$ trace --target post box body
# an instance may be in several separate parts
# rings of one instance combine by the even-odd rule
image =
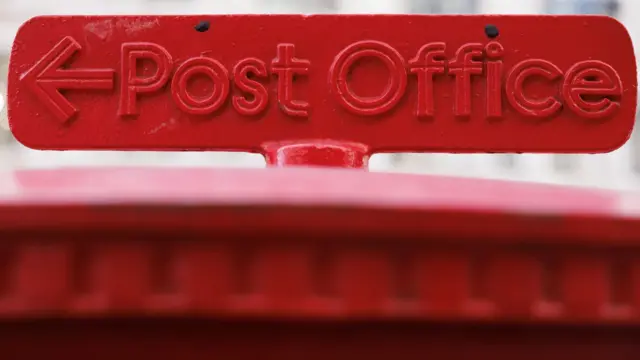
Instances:
[[[308,168],[239,170],[219,169],[140,169],[29,170],[2,175],[0,200],[0,347],[8,358],[111,358],[206,359],[214,354],[237,359],[270,358],[422,358],[428,355],[452,359],[509,359],[563,359],[570,355],[588,359],[629,359],[639,352],[640,264],[638,257],[639,213],[630,194],[494,181],[366,172],[359,170]]]
[[[28,147],[47,150],[247,151],[264,155],[272,169],[84,169],[0,173],[0,357],[8,359],[172,359],[297,360],[334,359],[559,360],[628,360],[640,355],[640,199],[628,194],[506,182],[365,172],[370,155],[385,152],[484,152],[593,153],[614,151],[628,139],[636,119],[637,71],[632,42],[625,28],[613,18],[591,16],[246,15],[168,16],[41,16],[26,21],[16,34],[8,74],[8,119],[13,135]],[[353,169],[314,168],[309,165],[339,166]]]

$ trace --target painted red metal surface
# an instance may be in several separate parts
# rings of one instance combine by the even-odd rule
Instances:
[[[397,358],[415,360],[431,357],[455,360],[480,359],[563,360],[569,357],[592,360],[611,359],[635,359],[640,349],[637,339],[640,334],[637,329],[620,329],[589,327],[532,327],[510,326],[495,327],[465,326],[446,324],[386,323],[352,323],[348,324],[293,322],[229,322],[198,320],[187,320],[141,321],[53,321],[38,323],[0,324],[0,332],[4,355],[11,359],[92,359],[99,360],[151,358],[161,360],[187,359],[192,360],[207,360],[215,356],[225,356],[240,360],[263,359],[296,359],[323,360],[328,358],[385,360]]]
[[[15,172],[0,174],[0,342],[4,358],[93,358],[209,359],[213,354],[248,360],[263,357],[291,360],[357,357],[419,359],[432,355],[454,360],[485,359],[565,360],[568,353],[586,359],[633,359],[638,352],[640,257],[640,199],[627,194],[483,180],[375,173],[340,169],[294,169],[257,170],[185,169],[88,169]]]
[[[27,146],[44,149],[128,149],[235,150],[265,153],[267,144],[322,139],[359,144],[369,153],[391,151],[485,152],[607,152],[619,147],[629,136],[636,114],[636,64],[630,39],[624,27],[612,18],[593,16],[457,16],[357,15],[351,16],[235,15],[231,16],[101,16],[39,17],[29,20],[19,30],[12,50],[9,74],[8,108],[11,128],[17,138]],[[500,29],[498,38],[489,38],[484,30],[489,23]],[[207,31],[198,31],[193,27],[206,20],[210,25]]]
[[[480,16],[474,17],[406,16],[184,16],[176,17],[38,17],[21,27],[12,52],[9,85],[9,121],[16,137],[29,146],[47,149],[123,149],[241,150],[263,153],[269,165],[308,167],[251,170],[195,169],[86,169],[0,173],[0,349],[6,358],[97,358],[209,359],[213,354],[238,359],[417,358],[563,360],[569,355],[583,359],[632,359],[639,352],[640,298],[640,197],[631,194],[494,181],[309,168],[314,165],[363,169],[372,153],[383,151],[457,151],[601,152],[613,150],[626,140],[632,127],[636,104],[635,60],[627,33],[617,21],[601,17]],[[501,36],[487,40],[482,30],[488,22],[497,26]]]
[[[129,169],[29,171],[3,175],[0,202],[0,254],[3,258],[0,285],[0,318],[94,317],[190,317],[244,319],[366,321],[385,320],[478,321],[488,323],[640,324],[639,259],[640,199],[627,194],[516,183],[312,168],[308,169],[194,170]]]

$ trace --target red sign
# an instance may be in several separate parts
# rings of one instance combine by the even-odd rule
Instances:
[[[612,18],[589,16],[408,16],[404,15],[294,16],[106,16],[36,17],[20,27],[13,48],[10,65],[8,102],[10,126],[16,137],[27,146],[44,149],[234,150],[262,152],[269,143],[316,139],[327,139],[363,144],[372,152],[396,151],[475,152],[607,152],[621,146],[631,134],[636,112],[636,65],[631,41],[624,27]]]

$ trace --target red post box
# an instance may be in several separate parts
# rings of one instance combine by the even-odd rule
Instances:
[[[398,358],[497,359],[632,359],[640,350],[640,242],[640,214],[621,205],[630,194],[553,186],[364,171],[370,154],[382,152],[529,152],[586,153],[613,151],[627,140],[636,117],[636,63],[627,31],[612,18],[587,16],[232,16],[101,16],[37,17],[26,22],[18,32],[10,60],[8,108],[12,132],[26,146],[48,150],[230,150],[262,153],[271,166],[267,169],[71,169],[19,171],[1,175],[0,223],[0,350],[7,359],[65,358],[244,359]]]

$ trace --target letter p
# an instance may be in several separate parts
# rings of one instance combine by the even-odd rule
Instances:
[[[171,56],[166,49],[156,44],[147,42],[130,42],[122,44],[121,53],[121,94],[118,112],[119,116],[133,115],[137,115],[139,112],[137,105],[137,93],[149,93],[157,91],[165,85],[169,78],[172,65],[172,60]],[[137,72],[138,60],[145,59],[153,61],[156,66],[156,70],[152,75],[145,77],[140,77]]]

